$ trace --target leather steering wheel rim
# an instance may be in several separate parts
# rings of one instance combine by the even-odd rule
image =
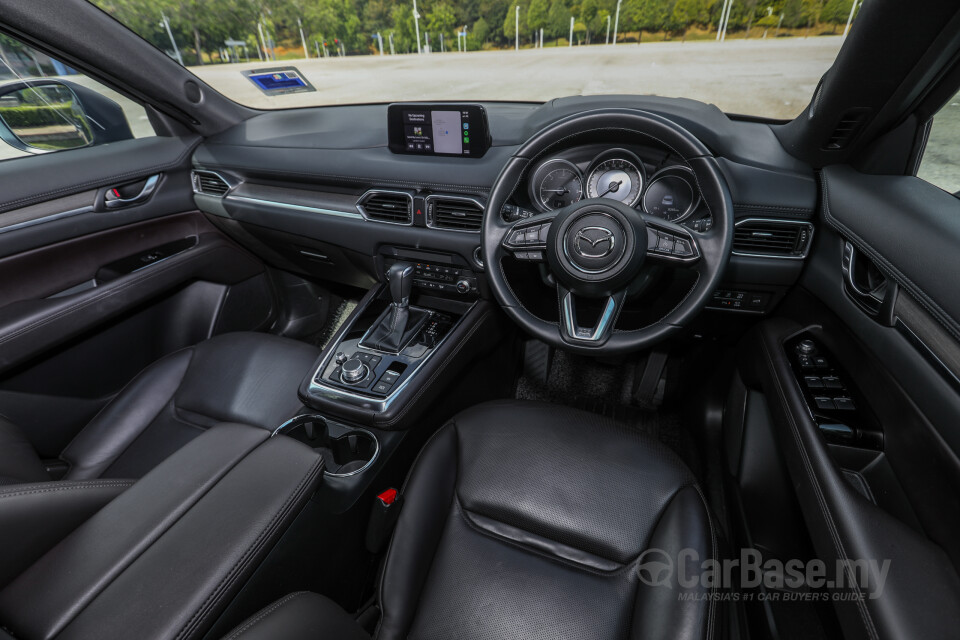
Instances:
[[[708,302],[721,279],[732,250],[734,215],[730,192],[718,162],[705,145],[681,126],[654,113],[631,109],[598,109],[570,116],[548,126],[531,137],[508,161],[494,182],[484,213],[482,236],[483,255],[489,283],[498,302],[510,318],[533,337],[565,350],[595,355],[633,352],[653,346],[687,326]],[[502,240],[514,225],[502,219],[501,210],[537,159],[566,141],[592,132],[614,134],[618,132],[647,138],[655,145],[668,149],[681,158],[692,171],[704,201],[712,216],[713,226],[706,232],[687,231],[699,248],[698,259],[693,267],[697,273],[696,282],[681,302],[658,321],[637,330],[615,330],[616,316],[603,340],[577,340],[563,329],[564,320],[552,322],[541,319],[525,308],[508,283],[502,262],[509,257]]]

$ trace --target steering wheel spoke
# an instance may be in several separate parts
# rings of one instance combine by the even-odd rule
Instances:
[[[648,214],[642,214],[647,228],[647,260],[661,264],[676,266],[685,266],[692,265],[700,261],[702,254],[697,237],[692,231],[681,225],[665,221]]]
[[[599,346],[606,342],[612,333],[617,319],[619,316],[626,298],[626,290],[622,290],[606,297],[604,304],[596,323],[593,327],[581,327],[577,319],[577,296],[558,282],[557,289],[560,317],[559,329],[564,342],[577,343],[589,346]]]
[[[547,245],[547,237],[551,224],[556,216],[556,212],[550,212],[521,220],[512,225],[503,236],[501,247],[509,254],[518,260],[530,262],[544,262]]]

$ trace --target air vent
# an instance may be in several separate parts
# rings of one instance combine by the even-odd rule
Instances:
[[[377,221],[398,224],[411,224],[413,217],[413,197],[403,192],[377,191],[368,191],[359,199],[357,207],[366,218]]]
[[[824,146],[824,150],[838,150],[846,148],[857,136],[861,131],[866,123],[870,112],[868,108],[857,108],[849,110],[843,114]]]
[[[445,196],[430,196],[427,201],[428,205],[428,225],[435,228],[463,231],[479,231],[482,226],[484,207],[481,202],[468,198]]]
[[[733,246],[734,254],[745,255],[788,258],[796,259],[805,257],[813,234],[813,227],[810,223],[759,219],[748,219],[737,223],[735,227]]]
[[[195,171],[193,175],[194,187],[197,192],[209,195],[220,197],[224,196],[229,191],[230,186],[222,177],[215,173],[204,171]]]

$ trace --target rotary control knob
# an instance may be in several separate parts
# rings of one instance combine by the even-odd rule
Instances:
[[[337,352],[335,355],[335,360],[338,365],[341,365],[346,362],[348,358],[346,354],[342,352]]]
[[[809,339],[805,339],[797,345],[797,351],[802,354],[809,355],[816,351],[816,346],[813,341]]]
[[[460,279],[455,285],[457,292],[461,294],[465,294],[469,292],[471,288],[469,281],[465,279]]]
[[[365,379],[368,372],[367,366],[358,358],[350,358],[341,365],[340,377],[343,382],[349,384],[355,384]]]

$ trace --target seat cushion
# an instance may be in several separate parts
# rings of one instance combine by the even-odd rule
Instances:
[[[321,595],[308,592],[297,592],[286,596],[266,607],[240,625],[226,636],[225,640],[370,640],[370,636],[363,631],[355,620],[334,603]]]
[[[404,505],[386,561],[380,595],[383,616],[377,638],[382,640],[451,638],[495,640],[501,638],[706,638],[713,633],[713,611],[708,585],[679,578],[700,575],[699,566],[686,566],[684,577],[675,572],[652,582],[643,572],[645,560],[666,558],[676,562],[684,549],[693,550],[700,562],[716,557],[716,540],[707,507],[693,475],[669,449],[646,436],[600,416],[553,405],[513,401],[486,403],[458,415],[432,438],[421,453],[404,490]]]
[[[73,480],[97,478],[139,478],[175,451],[213,425],[222,422],[241,423],[272,430],[297,413],[301,406],[297,393],[300,382],[310,371],[320,352],[317,348],[301,342],[261,333],[233,333],[222,335],[166,356],[143,371],[81,431],[60,456],[70,466],[64,479]]]
[[[0,485],[48,481],[51,479],[34,449],[19,427],[0,416]]]

